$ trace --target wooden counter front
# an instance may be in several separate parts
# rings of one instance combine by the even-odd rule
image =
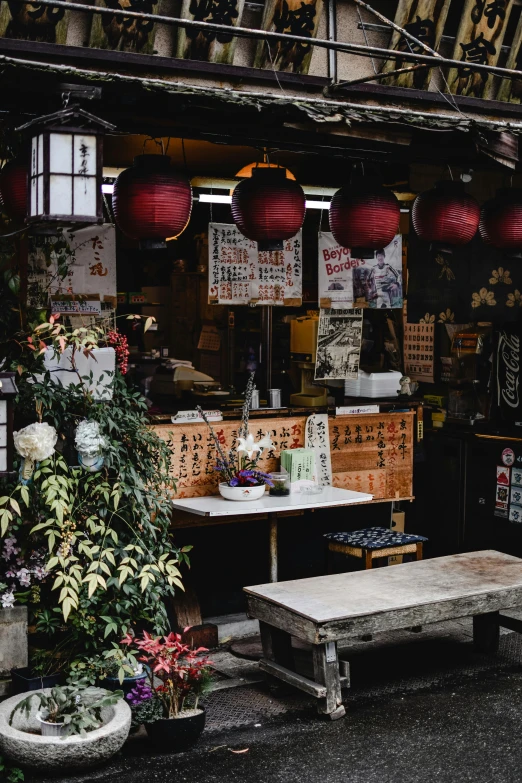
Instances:
[[[412,498],[413,442],[414,412],[399,412],[329,417],[329,433],[333,480],[333,486],[373,494],[375,501],[406,499]],[[220,473],[214,470],[215,448],[207,426],[203,423],[154,425],[153,430],[163,439],[170,442],[173,454],[173,474],[177,481],[177,497],[193,497],[217,494]],[[275,447],[259,460],[259,466],[268,472],[278,469],[280,450],[305,446],[306,416],[299,415],[291,418],[270,418],[250,421],[250,430],[258,440],[268,431]],[[239,424],[237,420],[212,423],[215,431],[226,454],[234,445]]]

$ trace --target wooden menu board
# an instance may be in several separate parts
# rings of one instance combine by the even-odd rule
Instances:
[[[332,468],[332,485],[339,487],[373,494],[376,500],[407,498],[412,496],[413,438],[413,412],[337,416],[329,419],[329,433]],[[177,480],[177,497],[184,498],[217,494],[220,474],[214,470],[215,448],[207,426],[203,423],[177,425],[155,425],[154,430],[162,438],[170,442],[173,454],[173,474]],[[260,459],[259,466],[267,471],[278,470],[280,450],[304,446],[306,416],[287,418],[256,419],[250,421],[250,431],[258,438],[269,432],[275,448]],[[224,421],[212,423],[225,452],[232,447],[237,436],[238,421]]]

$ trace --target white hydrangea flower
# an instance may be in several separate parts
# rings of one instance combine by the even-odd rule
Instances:
[[[8,609],[13,607],[15,602],[15,598],[12,591],[5,591],[0,597],[1,604],[3,609]]]
[[[54,451],[58,436],[55,428],[48,424],[36,422],[27,426],[19,431],[13,433],[13,438],[16,450],[23,457],[33,462],[39,462],[49,458]]]
[[[83,420],[77,427],[75,435],[75,447],[79,453],[86,457],[95,457],[108,445],[106,440],[100,432],[100,427],[98,422],[91,420]]]

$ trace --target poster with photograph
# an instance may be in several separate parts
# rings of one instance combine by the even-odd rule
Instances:
[[[281,251],[258,251],[257,242],[248,239],[232,224],[210,223],[208,248],[209,258],[209,304],[258,304],[300,306],[302,299],[302,231],[285,241]]]
[[[356,379],[358,375],[362,337],[363,314],[361,308],[343,309],[336,309],[329,308],[320,310],[316,356],[315,375],[315,380],[330,379]]]
[[[403,308],[402,252],[402,237],[398,234],[387,247],[378,249],[373,258],[367,259],[352,258],[350,250],[338,244],[330,232],[319,232],[318,242],[319,256],[318,278],[319,282],[319,301],[322,306],[333,308],[358,306],[382,309],[391,308]]]

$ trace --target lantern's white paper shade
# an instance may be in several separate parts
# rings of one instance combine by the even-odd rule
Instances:
[[[44,199],[43,195],[44,179],[43,175],[39,175],[37,179],[37,210],[36,214],[42,214],[44,210]]]
[[[96,216],[96,177],[82,177],[74,177],[74,214],[84,216]]]
[[[6,472],[7,470],[7,450],[4,448],[0,448],[0,472]]]
[[[7,422],[7,401],[5,400],[0,400],[0,425],[2,424],[6,424]]]
[[[38,136],[38,153],[37,174],[43,174],[44,168],[44,154],[43,150],[44,144],[44,139],[43,134]]]
[[[0,448],[4,448],[7,447],[7,425],[0,425]]]
[[[51,174],[50,179],[50,200],[49,213],[52,215],[72,215],[72,177],[64,175],[55,175]]]
[[[38,169],[38,141],[37,137],[33,137],[31,144],[31,169],[30,176],[32,177],[36,176]]]
[[[96,136],[92,135],[74,135],[74,172],[76,175],[95,176],[97,168]],[[79,210],[75,208],[75,214],[82,214]]]
[[[73,162],[72,154],[73,136],[69,134],[63,134],[51,133],[49,138],[50,166],[50,174],[60,173],[71,174]]]
[[[30,215],[37,215],[37,179],[35,178],[30,180],[31,190],[31,200]]]

